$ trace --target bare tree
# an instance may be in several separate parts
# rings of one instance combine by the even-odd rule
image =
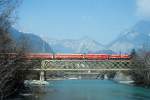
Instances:
[[[13,40],[10,35],[10,33],[9,31],[12,25],[15,21],[16,17],[15,12],[16,7],[19,5],[21,0],[0,0],[0,98],[1,100],[8,96],[9,96],[18,90],[19,86],[23,86],[22,85],[24,78],[23,74],[20,74],[20,72],[22,72],[17,70],[24,69],[28,68],[27,63],[28,65],[28,61],[24,59],[23,58],[25,54],[27,49],[24,48],[27,47],[24,40],[21,44],[23,46],[18,46]],[[15,52],[15,56],[14,54]]]
[[[135,82],[136,85],[150,86],[150,52],[143,52],[143,50],[137,53],[136,51],[135,53],[135,49],[131,54],[132,59],[131,60],[132,64],[132,68],[136,70],[133,70],[131,74],[132,78]]]

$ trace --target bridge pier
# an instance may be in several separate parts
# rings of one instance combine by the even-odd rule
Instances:
[[[40,81],[45,81],[46,79],[46,71],[42,71],[44,70],[40,71]]]
[[[41,71],[40,74],[40,81],[44,81],[44,71]]]

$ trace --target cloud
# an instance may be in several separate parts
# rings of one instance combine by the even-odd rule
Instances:
[[[149,18],[150,20],[150,0],[136,0],[137,10],[138,17],[139,16],[143,18]]]

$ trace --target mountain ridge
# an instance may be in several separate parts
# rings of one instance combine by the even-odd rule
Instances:
[[[150,41],[150,21],[139,21],[139,22],[129,29],[122,32],[121,32],[119,36],[107,45],[104,45],[86,36],[79,39],[53,39],[49,37],[45,38],[42,38],[38,36],[31,33],[29,34],[17,31],[18,30],[14,29],[11,30],[13,38],[17,41],[18,41],[18,39],[21,35],[25,35],[28,38],[32,48],[31,52],[44,52],[51,53],[49,52],[58,53],[105,53],[109,54],[120,53],[130,53],[132,49],[142,49],[145,45],[147,48],[145,49],[150,50],[150,45],[149,47]]]
[[[109,49],[114,50],[112,51],[118,52],[123,51],[121,52],[125,53],[131,52],[132,49],[142,49],[144,45],[148,45],[149,44],[148,41],[150,41],[150,21],[140,21],[127,31],[123,32],[125,33],[119,36],[113,41],[108,45]]]

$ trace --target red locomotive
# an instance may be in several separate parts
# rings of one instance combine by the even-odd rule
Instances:
[[[59,60],[70,59],[70,60],[74,59],[76,60],[80,59],[84,60],[82,59],[93,60],[128,60],[130,59],[130,55],[124,54],[57,54],[41,53],[31,53],[24,55],[23,58],[32,59],[51,59],[49,60],[55,59]],[[9,53],[1,54],[0,52],[0,55],[7,55],[12,57],[13,58],[18,55],[14,53]]]
[[[96,60],[126,60],[130,59],[130,55],[124,54],[57,54],[53,55],[55,54],[42,53],[36,54],[37,53],[33,54],[35,53],[29,53],[31,54],[27,54],[26,57],[32,59],[55,59],[59,60],[68,59],[81,59]]]

